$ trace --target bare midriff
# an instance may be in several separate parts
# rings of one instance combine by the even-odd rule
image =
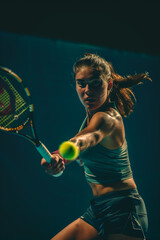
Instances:
[[[100,196],[107,193],[115,191],[119,191],[123,190],[132,189],[134,188],[135,189],[137,188],[133,178],[129,178],[131,179],[128,179],[117,182],[110,184],[104,185],[92,183],[89,182],[90,187],[91,186],[93,193],[94,196]]]

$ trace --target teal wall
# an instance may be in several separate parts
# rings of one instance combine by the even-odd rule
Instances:
[[[148,71],[153,81],[151,84],[148,80],[142,85],[136,87],[134,93],[136,94],[137,100],[134,113],[128,118],[124,119],[131,163],[135,179],[140,193],[144,199],[148,210],[149,220],[149,228],[148,239],[152,240],[157,239],[160,235],[158,230],[160,209],[159,205],[160,199],[159,189],[160,177],[159,171],[160,167],[159,155],[160,111],[159,91],[160,85],[159,80],[160,58],[147,55],[121,51],[95,46],[85,45],[28,36],[12,34],[0,32],[0,65],[10,68],[21,77],[30,90],[35,108],[35,121],[38,134],[40,138],[47,146],[52,151],[57,149],[60,143],[74,136],[77,132],[85,116],[85,111],[78,98],[75,90],[72,78],[72,67],[74,62],[86,52],[98,53],[112,63],[116,71],[123,75],[138,73]],[[86,209],[92,196],[91,190],[84,177],[83,168],[80,168],[76,162],[66,167],[66,170],[60,178],[54,178],[44,173],[44,169],[40,165],[40,156],[31,143],[20,137],[0,132],[0,156],[1,160],[0,175],[0,186],[1,190],[0,205],[0,240],[7,240],[11,239],[20,240],[36,240],[49,239],[68,224],[80,216]]]

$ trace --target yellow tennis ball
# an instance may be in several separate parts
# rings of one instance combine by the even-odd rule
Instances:
[[[67,141],[65,142],[64,142],[60,145],[59,150],[60,155],[67,160],[74,160],[78,157],[79,153],[79,149],[75,144],[75,143]]]

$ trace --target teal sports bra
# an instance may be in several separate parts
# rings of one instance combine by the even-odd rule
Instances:
[[[86,180],[91,183],[104,184],[121,181],[121,180],[128,179],[132,177],[132,172],[129,159],[127,142],[126,139],[125,140],[121,147],[118,148],[114,150],[107,149],[107,148],[103,146],[99,143],[95,146],[89,148],[83,152],[80,153],[80,159],[83,161]],[[86,116],[80,128],[79,132],[83,130],[87,125],[87,116]],[[109,103],[109,107],[115,108],[117,110],[114,102],[110,102],[112,103]]]

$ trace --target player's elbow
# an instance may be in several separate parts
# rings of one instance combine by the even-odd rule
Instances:
[[[103,138],[103,134],[100,134],[102,133],[98,131],[94,133],[94,139],[96,143],[100,142]]]
[[[104,137],[104,134],[100,131],[98,130],[92,134],[91,141],[91,146],[94,146],[100,142],[101,142]]]

